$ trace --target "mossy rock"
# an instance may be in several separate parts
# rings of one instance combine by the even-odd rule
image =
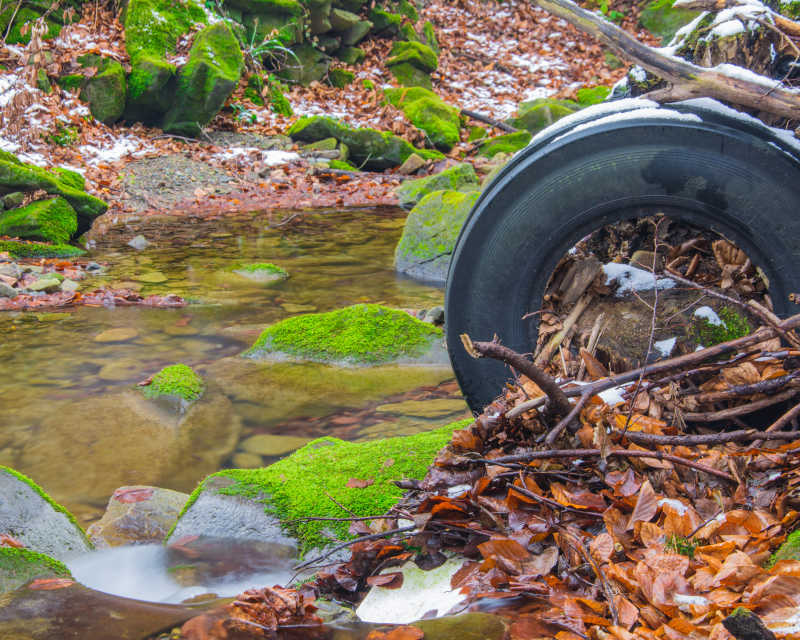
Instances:
[[[469,213],[480,195],[478,191],[465,192],[444,190],[430,193],[422,198],[409,214],[400,240],[395,251],[395,267],[397,271],[422,280],[438,283],[445,283],[450,260],[461,228]]]
[[[237,85],[244,65],[242,53],[237,40],[227,23],[220,22],[205,28],[196,36],[189,53],[187,64],[180,70],[174,104],[164,118],[163,129],[168,132],[194,136],[215,116]]]
[[[770,558],[768,562],[768,568],[780,561],[787,560],[800,560],[800,531],[795,531],[790,533],[783,544],[779,548]]]
[[[76,553],[88,551],[92,548],[84,532],[77,524],[74,517],[64,508],[47,495],[44,490],[28,477],[8,467],[0,466],[0,495],[4,496],[0,504],[0,534],[8,535],[16,539],[31,551],[46,554],[60,560]]]
[[[363,20],[341,34],[341,43],[343,47],[348,47],[356,45],[370,33],[373,27],[373,23],[368,20]]]
[[[746,317],[730,307],[722,307],[719,311],[718,315],[722,324],[715,324],[703,317],[694,317],[692,325],[689,329],[689,335],[700,345],[708,347],[749,335],[752,330]]]
[[[40,200],[28,205],[0,213],[0,235],[52,242],[58,244],[67,243],[78,228],[76,213],[66,200],[60,197],[50,199]]]
[[[285,87],[274,75],[270,75],[268,79],[269,85],[269,105],[271,110],[275,113],[289,117],[293,115],[293,110],[289,101],[284,94]]]
[[[309,517],[341,517],[344,512],[329,496],[358,516],[379,515],[391,508],[404,494],[393,482],[404,478],[419,479],[424,477],[437,452],[449,441],[453,431],[464,427],[470,421],[460,421],[435,430],[415,435],[355,443],[327,437],[314,440],[288,457],[265,468],[224,470],[205,479],[191,496],[170,538],[180,538],[187,535],[203,535],[213,526],[212,535],[220,535],[219,525],[227,526],[234,535],[249,528],[235,518],[221,524],[215,514],[222,509],[243,519],[257,515],[247,513],[246,508],[258,507],[261,517],[268,516],[285,524],[283,529],[299,540],[302,552],[328,545],[337,540],[352,538],[348,532],[349,522],[295,521]],[[352,479],[365,481],[363,487],[348,487]],[[222,505],[226,503],[238,505],[234,509]]]
[[[601,103],[607,99],[611,92],[611,88],[606,86],[599,85],[594,87],[584,87],[576,91],[576,99],[581,108]]]
[[[681,27],[689,23],[699,15],[699,11],[673,8],[674,0],[651,0],[642,7],[639,17],[639,21],[642,26],[655,35],[661,37],[663,44],[667,44]]]
[[[395,42],[390,52],[391,57],[386,60],[386,65],[389,67],[403,63],[407,63],[424,72],[429,73],[435,70],[438,66],[438,58],[435,52],[429,46],[419,42],[409,41],[399,41]]]
[[[98,73],[87,80],[83,87],[81,97],[88,102],[91,113],[97,120],[107,125],[113,124],[122,117],[125,107],[127,95],[127,80],[125,72],[122,66],[118,61],[111,59],[103,59],[97,66]]]
[[[406,62],[390,66],[389,70],[396,79],[399,84],[404,87],[420,87],[432,91],[433,85],[429,74],[419,69],[410,63]]]
[[[81,74],[67,74],[56,79],[56,83],[63,89],[69,91],[77,90],[81,89],[86,78]]]
[[[330,22],[333,30],[339,32],[343,32],[348,30],[353,27],[361,21],[361,19],[357,14],[341,9],[333,8],[330,13]]]
[[[401,165],[411,154],[416,153],[425,159],[442,159],[444,155],[435,151],[417,149],[403,139],[388,132],[382,132],[367,128],[352,128],[328,116],[308,116],[301,118],[288,129],[287,133],[293,140],[301,142],[314,142],[332,137],[347,146],[350,158],[354,164],[368,170],[381,170]]]
[[[312,82],[321,80],[328,72],[330,64],[330,57],[309,44],[300,44],[291,48],[295,56],[286,67],[277,73],[278,76],[293,83],[307,86]]]
[[[71,574],[68,568],[61,562],[44,554],[25,549],[21,549],[6,547],[0,547],[0,594],[13,591],[37,578],[72,578]]]
[[[309,30],[312,35],[320,35],[331,31],[332,27],[330,19],[330,14],[332,6],[331,0],[316,0],[314,3],[307,1],[309,16]]]
[[[330,169],[345,171],[354,172],[359,171],[358,167],[356,167],[346,161],[337,159],[331,159],[328,165]]]
[[[241,11],[253,14],[268,15],[275,15],[298,16],[302,15],[304,10],[303,4],[295,0],[224,0],[225,7],[232,7]]]
[[[196,23],[206,24],[207,20],[205,12],[201,4],[195,0],[187,0],[182,3],[174,3],[170,0],[129,0],[124,13],[125,44],[130,58],[131,72],[128,78],[128,96],[125,114],[125,119],[140,120],[148,124],[158,124],[175,100],[175,86],[176,66],[167,62],[166,56],[175,52],[177,44],[181,37],[190,32]]]
[[[12,258],[52,258],[61,257],[65,258],[85,255],[86,251],[70,245],[58,244],[59,245],[45,244],[8,240],[0,240],[0,252],[8,252]]]
[[[189,366],[182,364],[176,364],[162,368],[152,379],[148,385],[140,387],[145,397],[152,399],[164,396],[173,396],[189,402],[197,400],[203,393],[205,386],[202,378]]]
[[[281,354],[315,362],[374,365],[422,357],[431,350],[435,342],[442,336],[441,329],[417,320],[405,312],[374,304],[360,304],[325,313],[299,315],[284,320],[265,329],[253,345],[244,355],[257,358],[273,354]]]
[[[364,60],[366,56],[366,54],[363,49],[351,46],[343,46],[334,52],[334,56],[347,64],[354,65],[358,64]]]
[[[51,168],[51,172],[57,175],[63,183],[80,190],[85,190],[86,186],[85,176],[75,171],[61,167]]]
[[[369,14],[369,19],[374,25],[373,30],[375,34],[392,35],[396,35],[403,21],[403,15],[397,13],[393,13],[381,8],[376,7],[371,10]]]
[[[423,26],[422,34],[425,45],[426,43],[438,57],[440,51],[438,40],[435,33],[435,29],[433,25],[430,21],[426,21]]]
[[[523,129],[533,134],[538,132],[562,118],[573,113],[581,108],[577,103],[569,100],[556,100],[548,98],[544,98],[520,103],[518,107],[517,116],[507,121],[510,125],[518,129]]]
[[[462,163],[449,168],[439,173],[414,180],[407,180],[397,187],[394,191],[402,206],[412,206],[417,204],[423,197],[432,192],[445,190],[466,192],[479,190],[479,181],[472,165],[468,163]]]
[[[88,229],[91,220],[105,212],[108,206],[105,202],[74,187],[69,181],[65,182],[60,174],[31,165],[23,163],[10,153],[0,151],[0,189],[7,191],[27,191],[42,190],[52,195],[59,195],[66,199],[79,216],[85,220],[82,226]]]
[[[353,72],[342,69],[331,69],[328,74],[328,81],[331,86],[338,88],[344,88],[353,82],[355,78],[355,76]]]
[[[489,139],[480,145],[478,152],[481,155],[490,158],[499,153],[507,153],[512,154],[523,148],[530,142],[532,135],[526,130],[494,137]]]
[[[272,263],[250,263],[234,269],[234,272],[247,278],[259,282],[271,282],[284,280],[289,277],[289,273],[284,269]]]
[[[436,148],[446,152],[451,150],[460,140],[460,129],[461,125],[459,109],[447,104],[433,92],[421,87],[413,87],[400,89],[388,89],[384,92],[389,103],[401,109],[411,123],[426,133],[427,137]]]

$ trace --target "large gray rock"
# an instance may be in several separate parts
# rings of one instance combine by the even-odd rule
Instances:
[[[409,214],[402,235],[395,252],[395,267],[397,271],[422,280],[443,284],[446,280],[450,260],[461,228],[480,193],[475,191],[465,193],[457,191],[435,191],[422,198]]]
[[[236,495],[227,495],[219,492],[234,484],[235,480],[222,476],[212,476],[204,484],[201,492],[181,517],[167,541],[173,543],[189,536],[200,536],[241,540],[267,541],[296,548],[298,542],[284,533],[276,516],[266,513],[264,506],[260,501],[264,496],[253,498]]]
[[[27,477],[7,467],[0,466],[0,535],[9,535],[24,545],[27,549],[48,555],[60,560],[70,556],[88,551],[92,548],[84,533],[67,510],[55,502],[37,485]]]

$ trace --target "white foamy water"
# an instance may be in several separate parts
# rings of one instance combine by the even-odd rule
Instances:
[[[292,575],[285,562],[273,570],[259,570],[251,573],[241,570],[218,577],[202,576],[200,571],[194,572],[198,575],[197,584],[181,584],[173,578],[169,569],[167,548],[158,544],[127,546],[94,551],[77,557],[66,563],[76,580],[87,587],[103,592],[124,597],[153,602],[168,603],[179,603],[198,595],[212,593],[222,597],[234,596],[247,589],[284,584]]]

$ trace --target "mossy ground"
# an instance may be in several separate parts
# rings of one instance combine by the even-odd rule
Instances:
[[[789,534],[785,541],[776,552],[772,555],[767,563],[767,568],[771,567],[778,562],[784,560],[800,560],[800,529]]]
[[[296,316],[282,321],[265,329],[245,355],[252,356],[274,352],[279,352],[318,362],[344,362],[354,364],[377,364],[389,362],[402,357],[415,357],[423,355],[431,346],[433,341],[442,335],[441,329],[415,319],[405,312],[373,304],[361,304],[330,312]]]
[[[13,476],[26,484],[51,506],[54,510],[63,514],[75,526],[89,546],[94,547],[86,536],[84,532],[73,515],[64,507],[51,498],[40,486],[30,478],[12,468],[0,465],[0,473],[4,472]]]
[[[426,433],[409,436],[354,443],[328,437],[314,440],[288,457],[265,468],[224,470],[208,477],[223,476],[236,480],[235,484],[218,492],[227,495],[238,495],[264,502],[267,509],[285,522],[307,517],[344,517],[348,515],[327,496],[329,495],[351,512],[359,516],[381,515],[397,502],[403,493],[392,481],[404,478],[422,479],[437,453],[449,440],[453,431],[467,425],[472,420],[463,420]],[[348,534],[349,522],[294,521],[286,524],[287,529],[302,542],[302,552],[331,543],[330,537],[323,532],[327,529],[343,540],[352,537]],[[184,513],[204,490],[208,478],[194,491],[184,508]],[[351,479],[374,481],[364,488],[346,487]]]
[[[204,388],[203,379],[189,367],[183,364],[176,364],[165,367],[155,375],[149,385],[141,387],[146,398],[154,398],[165,395],[178,396],[188,401],[194,401],[202,395]]]

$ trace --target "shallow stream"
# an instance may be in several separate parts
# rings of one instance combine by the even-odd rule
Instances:
[[[368,371],[298,363],[257,363],[239,357],[266,325],[298,313],[329,310],[359,302],[378,302],[399,308],[428,309],[443,302],[443,290],[398,277],[392,269],[393,253],[406,215],[400,209],[386,209],[252,214],[213,220],[135,218],[113,221],[98,238],[91,259],[109,267],[86,285],[137,288],[143,295],[177,293],[191,303],[183,309],[117,308],[79,308],[56,313],[7,313],[0,315],[0,360],[3,364],[0,380],[0,464],[11,466],[33,478],[85,523],[99,517],[111,492],[120,485],[153,484],[188,492],[205,475],[222,467],[263,465],[324,434],[354,439],[420,431],[465,415],[466,405],[461,401],[443,352],[438,364],[414,367],[379,367]],[[195,367],[206,379],[208,391],[186,417],[144,402],[135,384],[176,361]],[[255,282],[233,272],[237,265],[271,261],[290,271],[289,280],[268,284]],[[151,244],[140,252],[125,245],[133,236],[143,234]]]

